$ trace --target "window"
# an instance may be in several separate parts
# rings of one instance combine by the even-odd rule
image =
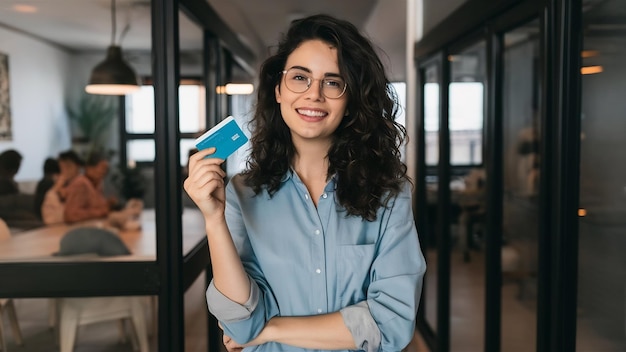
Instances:
[[[155,152],[154,131],[155,133],[154,92],[153,86],[144,84],[139,91],[126,96],[126,142],[127,160],[128,164],[154,162]],[[188,157],[189,150],[194,148],[194,140],[198,134],[206,129],[205,96],[205,89],[202,82],[186,80],[179,87],[179,126],[181,134],[180,145],[180,154],[181,165],[186,165]]]
[[[450,165],[482,165],[482,150],[484,86],[482,82],[451,82],[449,88],[449,99],[451,103],[449,107],[450,151]],[[424,83],[424,107],[426,140],[427,148],[426,161],[427,165],[433,166],[438,163],[439,104],[439,83]]]

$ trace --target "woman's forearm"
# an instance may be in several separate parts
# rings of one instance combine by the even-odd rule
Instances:
[[[206,225],[206,229],[213,273],[213,282],[215,286],[220,292],[231,300],[240,304],[244,304],[248,300],[250,292],[250,282],[248,276],[243,267],[242,263],[232,239],[225,221],[210,222],[208,221]]]
[[[268,323],[257,339],[251,341],[251,345],[269,342],[276,342],[302,348],[329,350],[356,349],[352,335],[344,323],[341,313],[335,312],[329,314],[299,317],[274,317]]]

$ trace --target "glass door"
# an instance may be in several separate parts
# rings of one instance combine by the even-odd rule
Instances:
[[[501,273],[501,300],[502,304],[501,325],[501,351],[531,351],[536,349],[537,313],[537,288],[539,217],[539,204],[540,144],[542,136],[540,117],[541,113],[540,52],[540,20],[533,20],[504,33],[503,38],[503,61],[502,124],[503,128],[502,193]]]
[[[579,231],[576,351],[597,351],[614,352],[626,350],[626,260],[623,252],[626,247],[626,165],[624,161],[626,122],[626,19],[626,8],[621,0],[586,2],[583,12],[583,43],[581,76],[581,147],[580,152]]]
[[[482,40],[474,44],[457,51],[452,51],[448,57],[450,71],[449,96],[449,115],[448,126],[450,138],[450,175],[449,190],[450,200],[449,231],[450,241],[450,351],[484,351],[485,307],[485,258],[484,245],[486,226],[485,192],[487,179],[483,163],[483,130],[485,113],[486,75],[486,42]]]

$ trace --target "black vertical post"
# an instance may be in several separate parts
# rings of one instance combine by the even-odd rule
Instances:
[[[207,118],[206,116],[207,128],[214,126],[219,121],[218,96],[216,92],[216,88],[219,84],[218,81],[218,68],[219,52],[220,48],[219,43],[219,39],[207,31],[204,31],[204,67],[203,65],[205,88],[206,109]]]
[[[541,18],[541,36],[542,59],[540,80],[541,78],[541,132],[540,155],[539,210],[538,265],[537,279],[538,283],[537,310],[537,352],[550,352],[551,320],[551,300],[552,280],[551,249],[553,241],[551,230],[551,223],[553,211],[552,206],[552,188],[550,183],[552,172],[553,155],[551,151],[551,146],[548,142],[553,136],[554,109],[556,97],[555,90],[555,84],[558,80],[552,69],[556,55],[555,40],[556,40],[555,29],[554,13],[550,6],[545,6]]]
[[[487,66],[488,74],[486,103],[487,108],[486,129],[486,144],[489,148],[483,148],[485,156],[485,164],[487,176],[486,189],[487,201],[487,226],[485,246],[485,275],[486,279],[485,296],[485,352],[499,352],[501,347],[501,287],[502,283],[501,260],[502,228],[503,182],[503,123],[502,119],[503,83],[503,42],[502,35],[498,33],[492,33],[490,43],[487,48]]]
[[[119,116],[118,122],[119,144],[119,158],[118,162],[120,167],[124,169],[128,167],[127,156],[127,149],[126,142],[127,144],[126,129],[126,108],[125,110],[126,103],[126,99],[125,95],[121,95],[123,96],[119,96],[118,102]]]
[[[233,58],[230,52],[224,51],[223,55],[224,61],[223,66],[224,70],[223,75],[225,83],[231,83],[233,80]],[[222,119],[228,115],[232,115],[232,103],[233,99],[231,95],[225,95],[226,99],[225,100],[226,107],[225,105],[223,112],[223,116],[220,116],[220,119]]]
[[[450,299],[451,277],[451,249],[450,226],[451,197],[450,186],[450,143],[449,120],[449,102],[450,66],[447,51],[443,50],[441,62],[440,107],[439,143],[438,183],[437,234],[437,278],[438,282],[437,319],[437,352],[448,352],[450,348]]]
[[[213,48],[213,54],[215,57],[216,66],[215,64],[216,72],[215,70],[216,77],[216,85],[219,86],[224,87],[226,83],[225,78],[224,55],[224,51],[218,40],[216,42],[215,40]],[[225,117],[225,93],[223,92],[219,94],[216,94],[216,111],[215,122],[216,124],[220,121]]]
[[[156,160],[155,164],[156,206],[157,257],[161,285],[159,292],[158,308],[159,324],[158,344],[159,352],[184,351],[184,307],[183,298],[184,294],[182,268],[182,230],[181,213],[182,209],[181,188],[178,106],[179,65],[178,18],[178,0],[153,0],[152,5],[152,59],[154,80],[155,114],[155,146]]]
[[[205,96],[206,106],[205,110],[206,116],[205,120],[208,128],[217,124],[216,111],[217,107],[216,90],[216,75],[215,48],[219,48],[218,39],[207,31],[204,31],[204,41],[203,45],[204,59],[203,74],[205,86]],[[219,351],[221,344],[221,336],[217,319],[209,312],[207,306],[207,335],[208,339],[207,346],[207,351],[212,352]],[[212,279],[212,268],[210,262],[205,269],[205,291]]]
[[[554,70],[558,75],[557,97],[554,115],[555,121],[552,150],[555,161],[552,166],[553,214],[551,232],[553,236],[552,258],[553,262],[551,300],[552,313],[551,320],[551,351],[576,351],[577,297],[578,231],[579,174],[580,146],[580,95],[581,77],[580,73],[582,42],[582,0],[554,0],[553,5],[557,25],[558,49]]]

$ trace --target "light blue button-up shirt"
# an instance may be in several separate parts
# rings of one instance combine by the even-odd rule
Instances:
[[[410,187],[407,182],[402,192],[389,203],[388,207],[379,209],[376,221],[370,222],[356,216],[349,216],[335,198],[335,179],[330,179],[316,207],[303,183],[295,172],[291,171],[284,177],[281,186],[271,199],[265,191],[256,196],[239,175],[232,178],[226,188],[226,221],[245,268],[251,279],[252,286],[250,300],[244,306],[230,301],[211,284],[206,292],[210,311],[221,321],[226,334],[241,343],[255,338],[272,316],[307,316],[340,311],[358,346],[370,344],[368,350],[372,350],[372,341],[359,341],[359,331],[363,331],[362,321],[373,321],[379,329],[380,351],[399,351],[409,343],[413,335],[423,276],[426,266],[420,249],[412,212]],[[300,348],[274,343],[245,349],[249,351],[305,351]],[[350,306],[364,309],[353,309],[350,314],[344,314],[345,308]]]

